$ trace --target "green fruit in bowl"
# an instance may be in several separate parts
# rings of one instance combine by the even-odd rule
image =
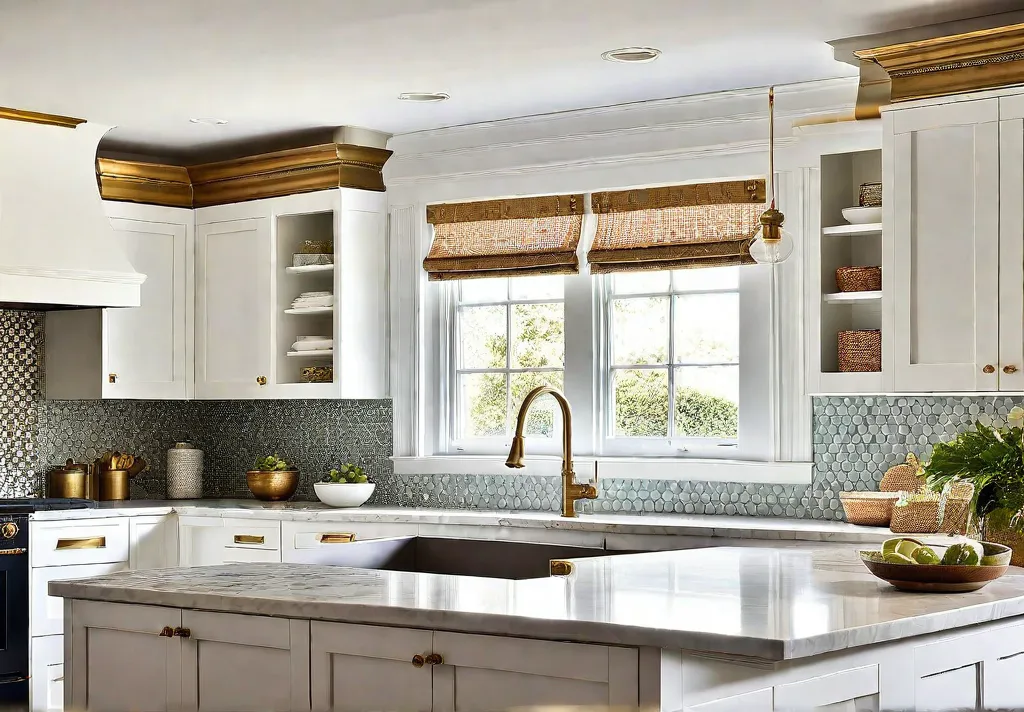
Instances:
[[[980,564],[980,558],[976,549],[971,545],[964,543],[957,543],[948,548],[941,560],[942,565],[976,566]]]
[[[343,464],[337,469],[332,469],[329,474],[324,478],[323,482],[344,483],[365,483],[369,480],[360,466],[352,464]]]
[[[911,558],[918,564],[927,565],[936,565],[940,563],[940,558],[932,548],[927,546],[920,546],[911,554]]]

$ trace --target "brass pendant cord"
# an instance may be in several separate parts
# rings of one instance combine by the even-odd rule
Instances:
[[[775,210],[775,182],[774,159],[774,86],[769,87],[769,173],[770,195],[770,208]]]

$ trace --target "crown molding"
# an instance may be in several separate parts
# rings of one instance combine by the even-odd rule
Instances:
[[[855,55],[860,59],[874,61],[885,70],[891,81],[891,101],[898,102],[1001,87],[1024,83],[1024,23],[856,51]]]
[[[75,129],[79,124],[87,123],[85,119],[64,116],[10,108],[4,107],[0,107],[0,119],[13,120],[46,125],[50,125]]]
[[[102,199],[178,207],[197,208],[342,187],[374,191],[385,191],[381,170],[392,153],[387,149],[333,143],[262,154],[186,167],[102,158],[97,159],[97,175]]]

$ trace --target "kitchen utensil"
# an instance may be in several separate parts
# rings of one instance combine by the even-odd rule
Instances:
[[[366,502],[374,492],[375,483],[350,483],[316,482],[314,486],[314,492],[321,501],[329,506],[342,508],[359,506]]]
[[[871,526],[888,526],[891,520],[893,507],[899,497],[899,493],[888,493],[868,491],[853,491],[849,492],[841,492],[839,496],[846,516],[846,521],[852,524]]]
[[[965,592],[976,591],[1005,574],[1008,569],[1011,551],[1008,547],[991,542],[982,542],[986,556],[999,557],[994,565],[963,566],[955,565],[886,563],[879,551],[861,551],[860,556],[863,563],[872,574],[900,590],[919,592]]]
[[[298,484],[298,470],[272,471],[261,471],[251,470],[246,473],[247,486],[256,499],[264,501],[279,501],[288,499],[294,494]]]
[[[98,474],[99,484],[99,499],[102,501],[118,501],[130,499],[128,471],[124,470],[104,470]]]
[[[140,457],[134,458],[134,463],[128,470],[129,477],[133,478],[147,469],[148,465],[146,461]]]
[[[841,211],[843,216],[850,224],[864,224],[881,222],[882,218],[882,208],[877,206],[866,206],[864,207],[856,207],[846,208]]]
[[[169,499],[199,499],[202,495],[203,451],[194,447],[190,442],[179,442],[167,451],[167,495]]]

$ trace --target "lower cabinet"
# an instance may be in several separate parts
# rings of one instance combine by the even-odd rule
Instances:
[[[231,563],[281,563],[281,521],[237,519],[199,516],[199,517],[178,517],[178,537],[179,553],[178,566],[204,566]]]
[[[638,657],[636,649],[421,630],[400,629],[313,621],[311,628],[311,694],[313,710],[351,710],[386,709],[395,712],[472,712],[530,706],[563,705],[638,706]]]
[[[214,712],[228,712],[309,710],[309,621],[212,613],[156,607],[76,601],[72,604],[68,708],[85,710],[124,711],[200,710]]]
[[[32,638],[30,644],[30,697],[32,710],[62,710],[64,699],[64,654],[63,635],[52,635]]]

